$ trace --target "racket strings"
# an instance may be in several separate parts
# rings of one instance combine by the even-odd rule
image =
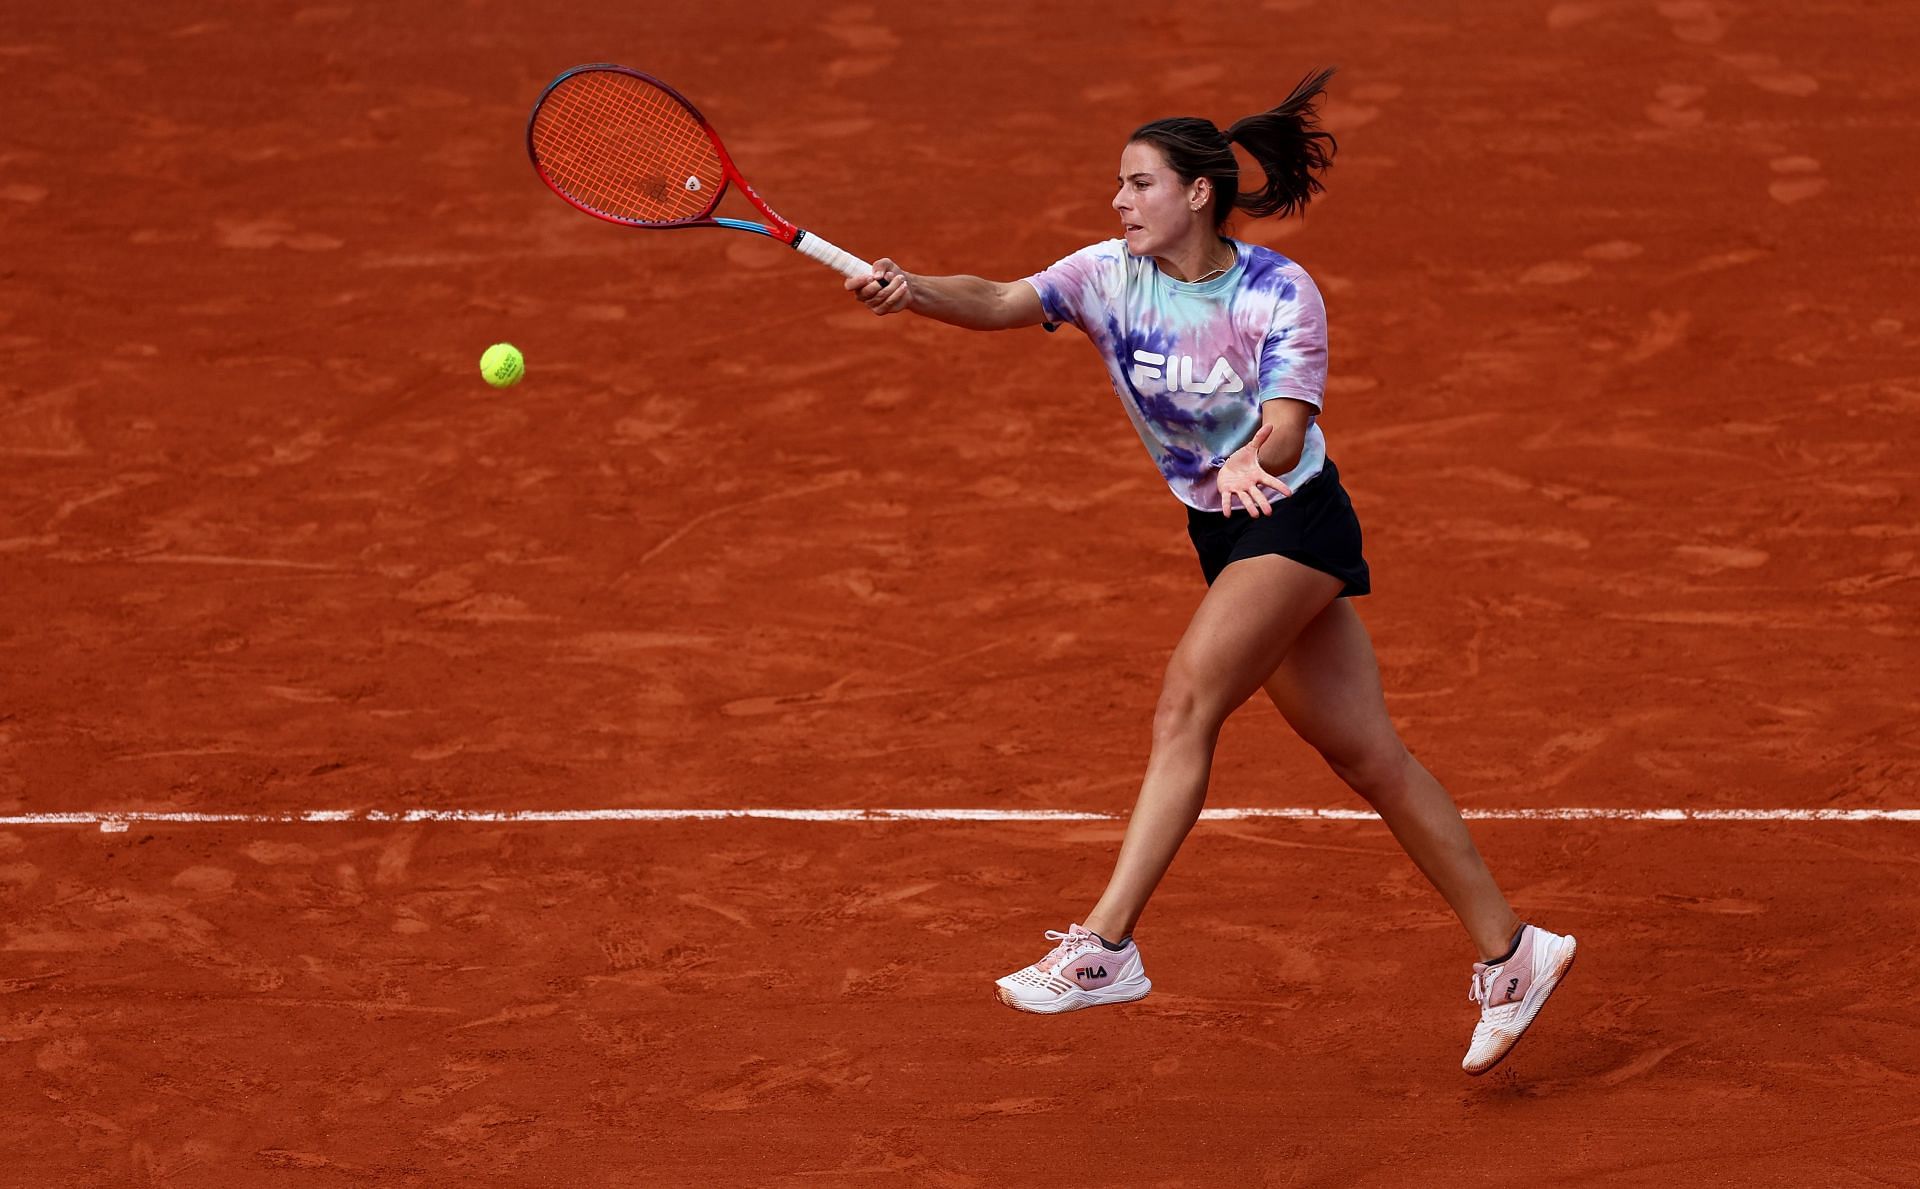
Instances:
[[[666,223],[698,218],[712,207],[724,178],[720,157],[700,120],[668,93],[642,79],[619,73],[592,70],[569,78],[544,98],[531,135],[535,158],[552,184],[574,201],[597,212],[633,223]]]

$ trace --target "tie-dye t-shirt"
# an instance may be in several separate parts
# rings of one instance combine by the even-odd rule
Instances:
[[[1321,472],[1327,449],[1317,422],[1326,374],[1326,325],[1323,303],[1314,282],[1296,262],[1266,248],[1232,240],[1237,261],[1224,275],[1194,283],[1180,282],[1160,272],[1153,258],[1132,255],[1120,238],[1086,247],[1027,279],[1037,291],[1049,320],[1077,325],[1102,352],[1116,393],[1149,453],[1175,495],[1194,509],[1220,511],[1217,470],[1229,454],[1248,443],[1262,424],[1261,404],[1276,397],[1300,400],[1314,407],[1298,465],[1280,478],[1294,491]]]

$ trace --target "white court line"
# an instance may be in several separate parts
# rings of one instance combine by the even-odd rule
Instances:
[[[0,826],[92,825],[104,832],[123,832],[133,824],[294,824],[416,822],[466,822],[516,824],[691,821],[755,819],[813,822],[955,821],[968,822],[1061,822],[1126,820],[1123,814],[1084,811],[956,808],[800,809],[626,809],[524,810],[413,809],[407,810],[314,810],[273,813],[218,813],[175,811],[78,812],[0,815]],[[1465,808],[1461,814],[1468,820],[1539,821],[1723,822],[1920,822],[1920,809],[1830,809],[1545,808]],[[1208,808],[1199,815],[1204,822],[1267,819],[1335,821],[1377,821],[1373,811],[1348,808]]]

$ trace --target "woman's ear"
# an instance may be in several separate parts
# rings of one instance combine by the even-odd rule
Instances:
[[[1211,190],[1211,184],[1209,179],[1202,177],[1195,180],[1193,194],[1190,200],[1190,207],[1193,211],[1197,212],[1205,206]]]

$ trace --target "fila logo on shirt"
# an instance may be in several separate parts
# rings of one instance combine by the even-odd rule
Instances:
[[[1166,391],[1180,391],[1202,394],[1242,392],[1246,385],[1226,358],[1218,358],[1203,382],[1195,383],[1195,358],[1186,355],[1168,356],[1137,348],[1133,353],[1135,364],[1131,372],[1136,386],[1144,387],[1148,380],[1161,380]]]

